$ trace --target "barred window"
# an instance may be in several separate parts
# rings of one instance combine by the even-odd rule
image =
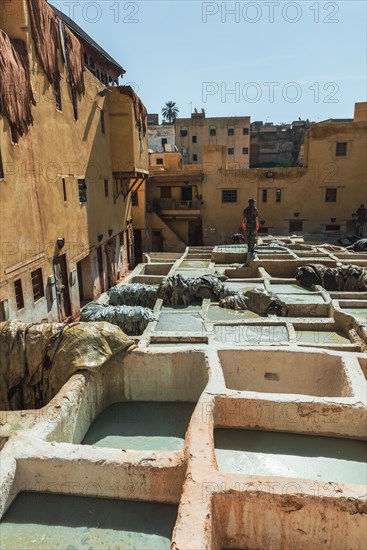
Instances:
[[[101,110],[100,115],[101,132],[101,133],[105,134],[105,114],[103,110]]]
[[[289,223],[289,231],[290,233],[297,232],[302,232],[303,230],[303,221],[295,220],[291,220]]]
[[[32,272],[31,273],[31,278],[33,291],[34,301],[36,301],[43,297],[45,295],[44,290],[43,283],[42,270],[43,269],[39,268]]]
[[[234,134],[234,128],[228,128],[228,136],[233,136]]]
[[[165,199],[170,198],[171,198],[171,187],[161,187],[160,192],[161,198]]]
[[[139,205],[138,196],[138,192],[134,191],[131,196],[132,200],[132,206],[137,206]]]
[[[216,136],[216,128],[211,128],[209,133],[211,137],[212,136]]]
[[[268,191],[267,189],[263,189],[262,192],[262,202],[265,203],[267,202],[268,195]]]
[[[276,189],[275,196],[275,202],[280,203],[282,199],[282,190],[280,189]]]
[[[249,135],[249,128],[243,128],[243,135]]]
[[[325,194],[325,202],[336,202],[337,200],[337,189],[335,188],[327,188]]]
[[[244,147],[243,149],[242,147],[242,152],[244,155],[248,155],[249,151],[250,150],[246,147]]]
[[[228,148],[228,155],[234,155],[234,148]]]
[[[79,201],[81,203],[87,203],[87,193],[86,180],[84,179],[78,179],[78,183]]]
[[[24,301],[21,278],[19,279],[14,281],[14,285],[16,302],[17,310],[24,308]]]
[[[62,111],[62,101],[61,92],[60,81],[55,81],[54,86],[55,99],[56,109],[60,111]]]
[[[336,147],[336,156],[346,156],[347,154],[347,142],[337,142]]]
[[[4,177],[4,172],[3,167],[1,153],[1,149],[0,151],[0,179],[3,179]]]
[[[237,190],[222,190],[222,203],[236,203],[237,201]]]

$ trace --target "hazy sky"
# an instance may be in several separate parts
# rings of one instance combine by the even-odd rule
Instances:
[[[225,2],[190,0],[181,1],[67,0],[49,1],[69,15],[126,69],[123,82],[131,84],[141,97],[149,112],[160,112],[165,102],[171,100],[176,102],[182,117],[189,116],[191,109],[205,107],[208,116],[248,115],[253,120],[289,122],[299,117],[317,121],[329,118],[353,118],[354,101],[366,101],[366,0],[329,1],[301,0],[296,2],[277,0]]]

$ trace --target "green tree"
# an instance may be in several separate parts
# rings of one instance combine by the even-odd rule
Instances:
[[[163,119],[167,122],[171,124],[177,117],[179,110],[176,105],[176,103],[172,101],[167,101],[169,102],[166,102],[164,107],[161,112],[162,114]]]

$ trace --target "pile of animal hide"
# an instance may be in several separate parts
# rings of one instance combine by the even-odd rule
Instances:
[[[265,316],[272,314],[279,316],[288,316],[288,309],[285,303],[276,295],[265,290],[256,288],[247,291],[243,294],[238,294],[227,297],[219,301],[219,306],[223,308],[238,310],[249,310],[261,316]]]
[[[11,39],[4,31],[0,29],[0,116],[4,116],[8,121],[12,131],[18,133],[21,137],[33,122],[33,117],[31,111],[31,106],[36,104],[33,94],[30,81],[29,63],[25,45],[23,41],[18,39]]]
[[[138,283],[131,283],[133,284],[117,285],[111,288],[107,292],[109,299],[109,303],[114,306],[118,305],[139,306],[152,309],[153,308],[157,298],[158,286],[154,285],[149,285]]]
[[[162,298],[164,305],[187,305],[190,303],[200,301],[203,299],[209,299],[215,303],[226,296],[234,294],[234,292],[224,285],[220,279],[214,275],[210,274],[194,278],[187,278],[179,274],[164,278],[158,289],[158,298]]]
[[[121,94],[126,95],[132,99],[133,103],[134,113],[136,125],[140,134],[144,137],[146,135],[147,125],[146,127],[147,121],[146,123],[147,115],[147,110],[143,103],[139,97],[135,92],[131,86],[120,86],[119,89]]]
[[[50,84],[54,86],[58,84],[60,80],[60,74],[58,66],[58,50],[59,44],[58,19],[52,8],[43,0],[27,0],[29,17],[31,25],[31,32],[34,43],[36,54],[39,62]]]
[[[367,239],[361,239],[351,245],[346,247],[347,250],[351,250],[355,252],[367,252]]]
[[[236,233],[231,236],[231,244],[245,244],[246,242],[246,240],[244,236],[240,233]]]
[[[68,77],[70,86],[74,112],[74,118],[78,120],[78,105],[77,96],[85,94],[84,73],[85,68],[84,63],[84,55],[83,46],[61,19],[58,18],[61,47],[64,60],[68,73]]]
[[[298,282],[304,287],[311,288],[315,285],[319,285],[329,291],[342,291],[367,292],[367,271],[358,266],[348,265],[339,266],[334,268],[328,267],[321,264],[309,264],[298,268],[295,276]]]
[[[268,245],[271,248],[288,248],[287,244],[280,240],[276,239],[269,242]]]
[[[0,410],[11,410],[34,409],[42,407],[50,401],[73,374],[84,369],[95,373],[114,355],[126,351],[135,343],[118,328],[107,323],[74,323],[70,324],[56,323],[27,324],[16,320],[0,323]]]
[[[125,305],[115,306],[100,302],[94,301],[86,305],[83,309],[80,318],[81,321],[85,322],[94,321],[106,321],[118,326],[128,335],[141,335],[150,321],[154,320],[154,318],[152,310],[138,306],[132,307]]]

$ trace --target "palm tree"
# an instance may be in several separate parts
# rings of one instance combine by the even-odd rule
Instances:
[[[169,102],[166,102],[164,107],[161,112],[162,112],[162,116],[165,120],[167,122],[171,124],[175,119],[179,113],[179,109],[177,108],[176,103],[172,101],[167,101]]]

